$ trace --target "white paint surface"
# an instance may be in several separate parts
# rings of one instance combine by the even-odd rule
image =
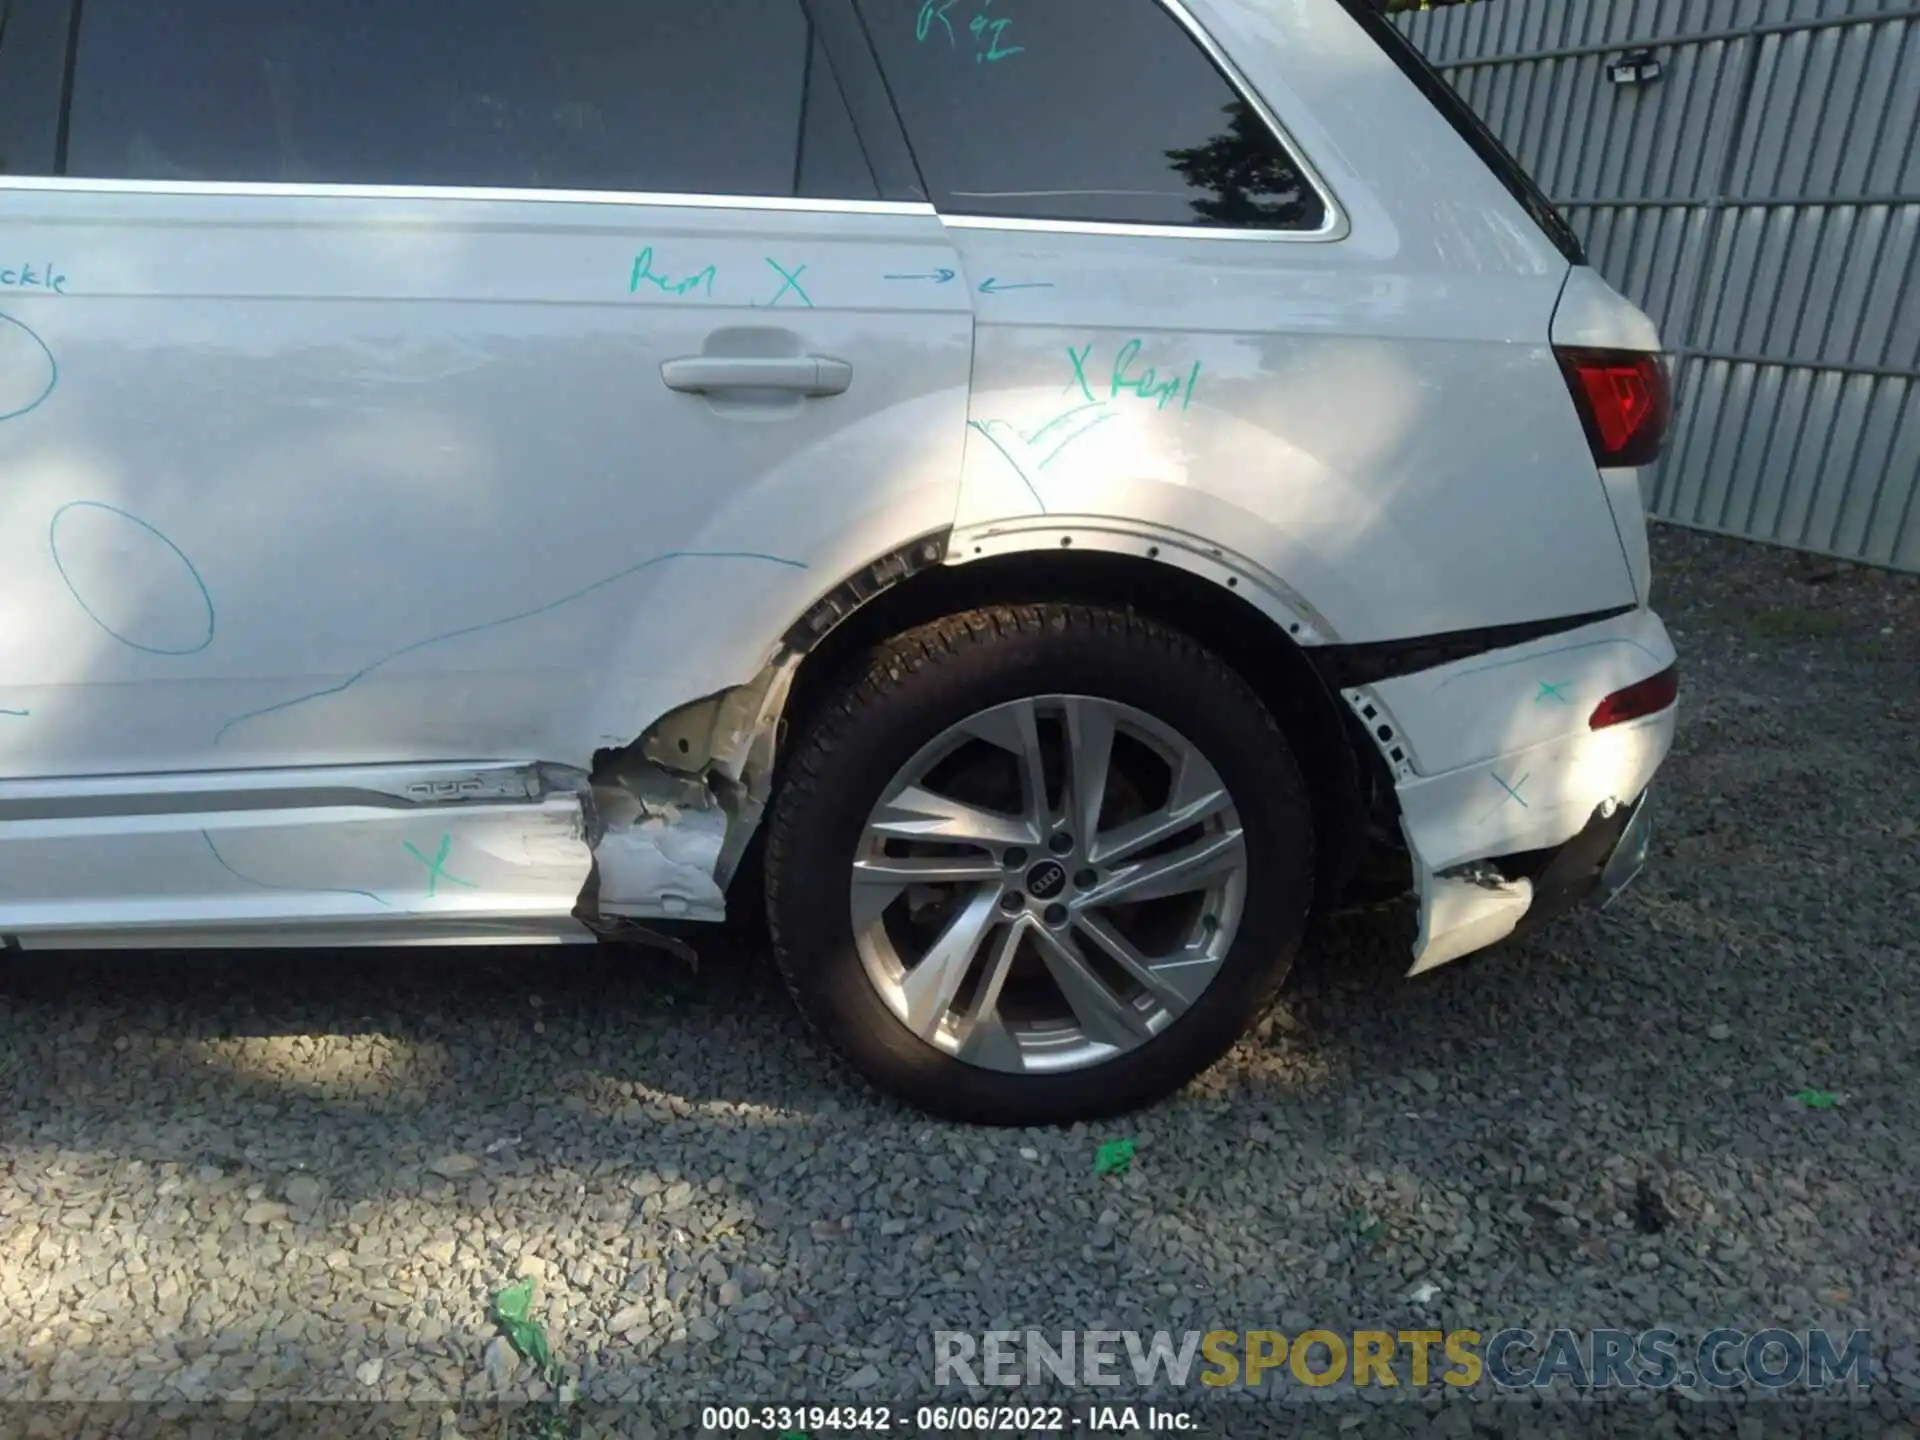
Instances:
[[[557,788],[524,768],[435,766],[250,772],[239,776],[186,775],[119,780],[0,782],[0,911],[8,931],[51,940],[86,937],[92,944],[116,931],[156,941],[205,943],[224,929],[291,944],[302,930],[319,926],[337,940],[362,932],[387,944],[412,932],[425,940],[453,932],[478,938],[493,924],[537,936],[580,930],[568,918],[591,865],[581,801],[585,777]]]
[[[537,762],[584,768],[680,705],[751,681],[806,608],[872,559],[952,523],[955,561],[1076,543],[1146,555],[1231,587],[1304,645],[1387,640],[1598,611],[1646,597],[1644,524],[1628,477],[1597,475],[1550,344],[1658,342],[1589,271],[1573,270],[1336,4],[1209,0],[1193,6],[1327,186],[1334,224],[1317,239],[955,221],[915,206],[0,178],[0,240],[58,264],[65,292],[5,296],[0,327],[0,931],[51,944],[86,938],[580,936],[570,913],[588,869],[582,794],[549,785]],[[1545,645],[1376,687],[1410,755],[1400,787],[1422,869],[1568,838],[1602,796],[1631,798],[1667,749],[1672,716],[1591,736],[1570,712],[1671,651],[1657,621],[1639,611],[1564,663]],[[717,916],[718,811],[615,822],[600,853],[615,911]],[[844,395],[713,399],[667,389],[661,363],[697,355],[820,356],[852,367]],[[1481,914],[1439,921],[1455,946],[1498,927]],[[1526,689],[1570,683],[1569,715],[1531,706]],[[1528,804],[1499,803],[1495,780],[1527,772]],[[952,271],[953,284],[887,281]]]
[[[224,193],[108,193],[8,184],[5,236],[62,260],[68,294],[5,302],[59,360],[62,382],[40,406],[0,427],[0,705],[32,712],[0,733],[0,776],[157,773],[285,765],[347,765],[493,756],[585,761],[608,734],[631,738],[664,710],[752,677],[781,629],[854,567],[953,518],[964,425],[972,316],[963,290],[884,283],[879,276],[952,264],[955,253],[932,215]],[[844,359],[856,377],[845,396],[722,403],[665,387],[660,364],[726,344]],[[797,273],[812,306],[802,305],[769,260]]]
[[[1217,0],[1196,8],[1324,178],[1339,209],[1343,236],[1328,240],[1269,234],[1083,233],[962,221],[953,231],[967,273],[1053,281],[1051,288],[980,298],[961,524],[975,527],[1019,516],[1117,516],[1192,534],[1281,579],[1323,618],[1326,640],[1365,642],[1597,611],[1634,601],[1634,588],[1603,488],[1549,341],[1569,266],[1392,64],[1335,5],[1265,5]]]
[[[1588,265],[1571,268],[1554,317],[1552,339],[1557,346],[1648,352],[1659,352],[1662,348],[1659,331],[1650,318]]]
[[[1512,934],[1524,917],[1533,899],[1533,887],[1525,877],[1501,886],[1489,886],[1461,879],[1423,876],[1421,922],[1411,974],[1421,974],[1496,943]]]
[[[1639,609],[1613,620],[1367,687],[1363,697],[1407,757],[1397,786],[1404,834],[1415,860],[1422,929],[1415,948],[1415,974],[1506,937],[1525,914],[1533,896],[1523,880],[1498,890],[1437,875],[1469,862],[1560,846],[1581,833],[1602,805],[1628,806],[1644,792],[1673,744],[1677,706],[1641,720],[1593,731],[1590,722],[1595,709],[1608,695],[1662,672],[1677,661],[1672,643],[1658,617]]]
[[[1589,720],[1596,706],[1609,695],[1674,665],[1676,653],[1661,621],[1649,611],[1635,610],[1617,618],[1371,686],[1369,692],[1385,705],[1419,776],[1438,776],[1500,756],[1519,753],[1540,744],[1589,735]]]

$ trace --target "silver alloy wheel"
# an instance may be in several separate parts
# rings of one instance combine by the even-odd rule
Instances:
[[[1173,728],[1134,707],[1090,696],[1050,695],[1000,704],[949,727],[900,768],[869,815],[852,871],[852,927],[866,974],[893,1013],[919,1037],[964,1061],[1000,1072],[1043,1073],[1093,1066],[1139,1046],[1169,1026],[1201,996],[1231,948],[1245,904],[1248,863],[1240,821],[1225,785],[1203,754]]]

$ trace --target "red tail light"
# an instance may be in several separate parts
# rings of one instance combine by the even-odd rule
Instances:
[[[1590,729],[1599,730],[1655,714],[1674,704],[1677,698],[1678,680],[1677,664],[1646,679],[1611,694],[1602,700],[1590,717]]]
[[[1670,430],[1673,410],[1670,376],[1665,359],[1660,355],[1641,352],[1568,348],[1557,351],[1596,460],[1602,468],[1637,467],[1652,463],[1658,456]]]

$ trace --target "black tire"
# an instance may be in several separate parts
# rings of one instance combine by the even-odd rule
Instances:
[[[1187,636],[1129,613],[1077,605],[1036,604],[987,608],[945,618],[900,635],[872,652],[864,675],[822,706],[797,739],[770,816],[765,865],[768,913],[778,966],[803,1013],[835,1050],[880,1089],[933,1114],[976,1124],[1051,1125],[1124,1113],[1165,1097],[1214,1064],[1269,1006],[1305,931],[1313,889],[1314,838],[1308,794],[1286,738],[1243,679]],[[1050,692],[1083,694],[1128,704],[1174,727],[1204,754],[1231,792],[1244,832],[1250,869],[1240,929],[1211,985],[1184,1014],[1153,1039],[1103,1064],[1049,1076],[995,1072],[958,1060],[919,1038],[897,1019],[866,976],[855,942],[848,895],[853,861],[871,809],[890,778],[943,729],[989,706]]]

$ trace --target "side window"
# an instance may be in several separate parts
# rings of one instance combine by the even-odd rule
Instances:
[[[0,0],[0,175],[42,175],[50,173],[57,150],[66,41],[67,17],[63,6],[17,0]]]
[[[1281,143],[1180,22],[1154,0],[857,0],[935,205],[946,213],[1046,220],[1264,229],[1316,229],[1325,221],[1325,205]]]
[[[303,0],[88,0],[82,9],[68,122],[67,174],[105,178],[450,186],[869,199],[878,193],[825,56],[797,0],[704,0],[691,6],[652,0]]]

